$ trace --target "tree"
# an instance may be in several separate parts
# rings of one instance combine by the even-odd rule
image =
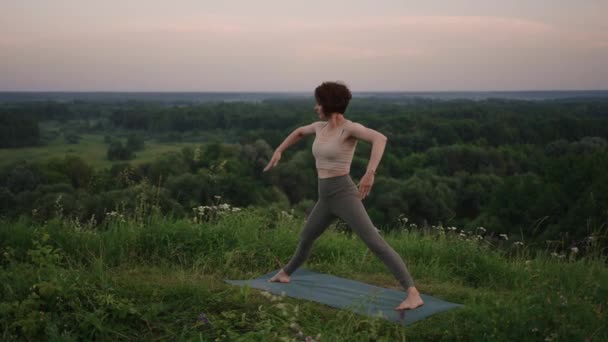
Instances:
[[[138,134],[129,134],[127,139],[126,148],[132,151],[144,150],[144,137]]]
[[[113,141],[110,145],[108,149],[107,154],[108,159],[112,161],[115,160],[128,160],[133,158],[134,156],[133,152],[125,146],[119,141]]]

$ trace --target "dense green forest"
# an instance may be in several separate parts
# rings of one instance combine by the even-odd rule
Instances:
[[[42,221],[59,216],[103,226],[108,214],[158,211],[166,216],[191,217],[193,209],[226,203],[236,207],[271,207],[300,214],[313,205],[316,198],[316,176],[311,148],[312,138],[303,140],[285,152],[277,168],[268,173],[261,173],[273,151],[292,130],[317,119],[312,109],[314,102],[312,98],[271,100],[256,102],[218,102],[181,104],[129,101],[110,103],[78,101],[6,103],[0,105],[0,156],[7,151],[32,146],[44,147],[53,139],[64,138],[67,144],[78,145],[82,134],[103,135],[111,168],[92,167],[86,155],[52,155],[43,159],[24,158],[4,165],[0,171],[0,215],[8,221],[22,217]],[[535,243],[542,247],[550,240],[567,241],[561,248],[582,247],[592,238],[606,243],[608,213],[608,100],[559,100],[531,101],[492,99],[478,101],[466,100],[396,99],[355,98],[345,114],[348,118],[386,134],[388,142],[371,194],[364,202],[376,226],[385,231],[400,229],[433,229],[439,226],[474,231],[482,227],[493,236]],[[153,142],[191,142],[180,150],[159,155],[155,160],[136,164],[137,154]],[[356,181],[363,174],[371,149],[369,144],[360,142],[350,173]]]

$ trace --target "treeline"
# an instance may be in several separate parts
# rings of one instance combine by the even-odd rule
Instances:
[[[257,169],[261,162],[261,152],[265,155],[270,152],[270,147],[262,142],[241,147],[224,145],[217,143],[195,148],[185,148],[179,153],[169,153],[153,162],[134,166],[127,163],[116,164],[108,169],[94,169],[79,157],[67,157],[40,163],[21,162],[4,168],[0,173],[0,204],[4,218],[15,218],[25,213],[43,221],[60,214],[69,216],[81,222],[92,220],[102,224],[108,212],[114,211],[133,214],[137,210],[151,210],[156,207],[163,215],[188,216],[194,207],[218,202],[218,197],[236,206],[261,205],[283,201],[286,206],[285,196],[275,189],[266,180],[261,178]]]
[[[538,239],[585,238],[608,227],[608,101],[554,101],[537,102],[494,100],[478,101],[438,101],[417,99],[403,102],[369,99],[355,99],[346,114],[351,119],[383,132],[389,139],[372,193],[365,203],[375,224],[389,229],[402,227],[403,215],[419,227],[440,224],[471,228],[482,226],[493,232]],[[129,211],[155,207],[166,215],[190,215],[193,207],[221,202],[237,206],[279,206],[303,211],[311,206],[316,198],[316,174],[311,151],[312,137],[297,144],[285,153],[277,168],[266,174],[261,172],[276,146],[296,127],[316,120],[312,110],[312,100],[277,100],[258,103],[217,103],[171,106],[150,103],[104,104],[73,103],[28,105],[24,107],[35,120],[96,120],[100,135],[118,130],[132,133],[131,137],[178,136],[188,133],[213,131],[239,138],[231,142],[214,141],[166,155],[153,162],[134,166],[126,163],[104,170],[93,170],[84,159],[69,158],[40,163],[27,162],[6,167],[0,174],[0,202],[3,216],[12,218],[33,212],[41,218],[69,212],[79,219],[103,221],[106,211]],[[350,172],[356,180],[365,170],[371,146],[361,141]],[[108,140],[113,155],[122,158],[117,143]],[[75,115],[84,108],[95,114]],[[138,139],[135,144],[142,149],[144,143]]]
[[[382,131],[390,137],[402,153],[419,152],[435,146],[465,143],[498,146],[509,144],[529,144],[544,145],[560,139],[571,141],[587,136],[608,137],[608,127],[605,122],[608,111],[608,101],[529,101],[492,99],[483,101],[461,100],[444,101],[424,99],[415,99],[402,102],[372,99],[354,99],[348,111],[348,116]],[[258,139],[251,132],[268,133],[271,137],[270,143],[276,143],[286,130],[316,120],[312,111],[313,99],[296,99],[292,100],[267,100],[260,103],[234,102],[170,106],[147,102],[105,103],[57,103],[49,102],[0,105],[0,124],[5,126],[16,118],[37,122],[52,120],[62,122],[73,120],[96,120],[96,125],[87,127],[101,131],[120,129],[142,131],[152,134],[169,132],[214,131],[231,130],[252,140]],[[25,128],[20,138],[33,137],[29,141],[35,140],[36,133]]]

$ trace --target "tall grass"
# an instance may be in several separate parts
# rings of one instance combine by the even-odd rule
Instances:
[[[456,233],[409,231],[383,233],[385,240],[403,257],[421,292],[466,305],[461,308],[432,316],[405,328],[380,319],[356,315],[346,310],[337,310],[315,303],[277,296],[224,283],[223,279],[247,279],[278,269],[288,261],[296,247],[304,219],[266,209],[247,209],[239,211],[227,211],[213,218],[175,220],[153,214],[145,220],[113,216],[103,227],[93,228],[58,218],[41,224],[25,219],[13,222],[0,222],[1,299],[0,308],[0,339],[5,340],[157,340],[254,340],[258,341],[311,340],[333,341],[474,340],[602,341],[608,339],[608,273],[605,259],[599,253],[561,258],[520,247],[517,253],[510,253],[474,239],[463,239]],[[398,283],[387,269],[356,236],[342,233],[332,227],[316,241],[311,255],[304,267],[399,290]]]

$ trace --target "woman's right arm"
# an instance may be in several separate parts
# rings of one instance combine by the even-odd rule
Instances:
[[[299,127],[293,131],[288,135],[285,139],[276,149],[271,159],[263,171],[266,171],[273,167],[277,164],[281,157],[282,152],[286,150],[290,146],[297,142],[303,137],[309,135],[314,134],[316,130],[316,126],[320,123],[315,121],[314,123],[307,125]]]

